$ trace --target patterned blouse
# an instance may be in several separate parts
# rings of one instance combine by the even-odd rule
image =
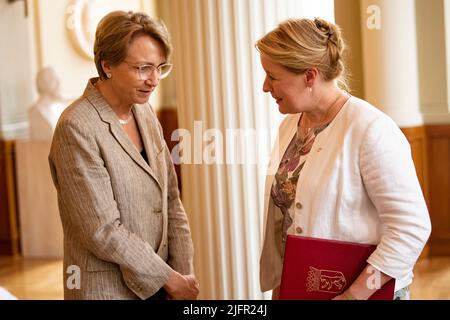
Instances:
[[[288,229],[292,224],[292,209],[296,194],[297,185],[300,173],[306,161],[306,157],[310,151],[317,135],[325,129],[329,124],[329,123],[319,127],[306,129],[298,126],[297,132],[290,143],[281,161],[271,189],[271,197],[274,203],[281,211],[283,215],[282,234],[282,241],[285,242]]]

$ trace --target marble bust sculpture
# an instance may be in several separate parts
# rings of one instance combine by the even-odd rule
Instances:
[[[46,67],[39,70],[36,79],[37,88],[39,95],[39,99],[31,107],[28,112],[30,131],[30,138],[33,140],[51,140],[55,126],[63,110],[65,109],[66,105],[61,97],[60,90],[60,81],[53,68],[51,67]]]

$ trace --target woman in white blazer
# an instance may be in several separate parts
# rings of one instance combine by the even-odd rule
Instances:
[[[264,210],[265,216],[264,242],[260,262],[260,279],[262,291],[273,290],[273,298],[277,300],[281,277],[285,243],[287,234],[371,244],[376,244],[377,248],[367,260],[366,268],[349,288],[334,299],[368,299],[376,290],[367,285],[374,268],[380,272],[381,286],[392,278],[396,280],[395,298],[407,299],[413,276],[413,268],[430,234],[431,228],[429,216],[422,192],[416,174],[408,142],[396,124],[386,115],[368,103],[350,95],[342,90],[345,70],[343,55],[345,47],[339,27],[321,19],[288,19],[255,43],[266,75],[263,90],[270,93],[278,104],[280,112],[287,115],[280,127],[278,137],[272,156],[266,181]]]

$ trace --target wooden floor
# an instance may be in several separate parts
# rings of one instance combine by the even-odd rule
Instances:
[[[54,300],[63,299],[63,292],[62,279],[63,275],[62,260],[24,259],[20,257],[0,257],[0,287],[4,288],[19,299],[36,300]]]
[[[0,257],[0,287],[3,287],[15,296],[20,299],[40,300],[44,299],[55,300],[63,298],[62,275],[62,260],[47,260],[27,259],[7,257]],[[415,279],[411,288],[411,299],[427,299],[450,300],[450,257],[435,257],[428,259],[423,259],[418,262],[415,268]]]

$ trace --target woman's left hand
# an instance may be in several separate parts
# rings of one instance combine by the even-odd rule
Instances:
[[[347,300],[347,298],[343,295],[338,295],[331,300]]]
[[[347,290],[342,293],[343,294],[338,295],[331,300],[358,300],[348,289]]]

